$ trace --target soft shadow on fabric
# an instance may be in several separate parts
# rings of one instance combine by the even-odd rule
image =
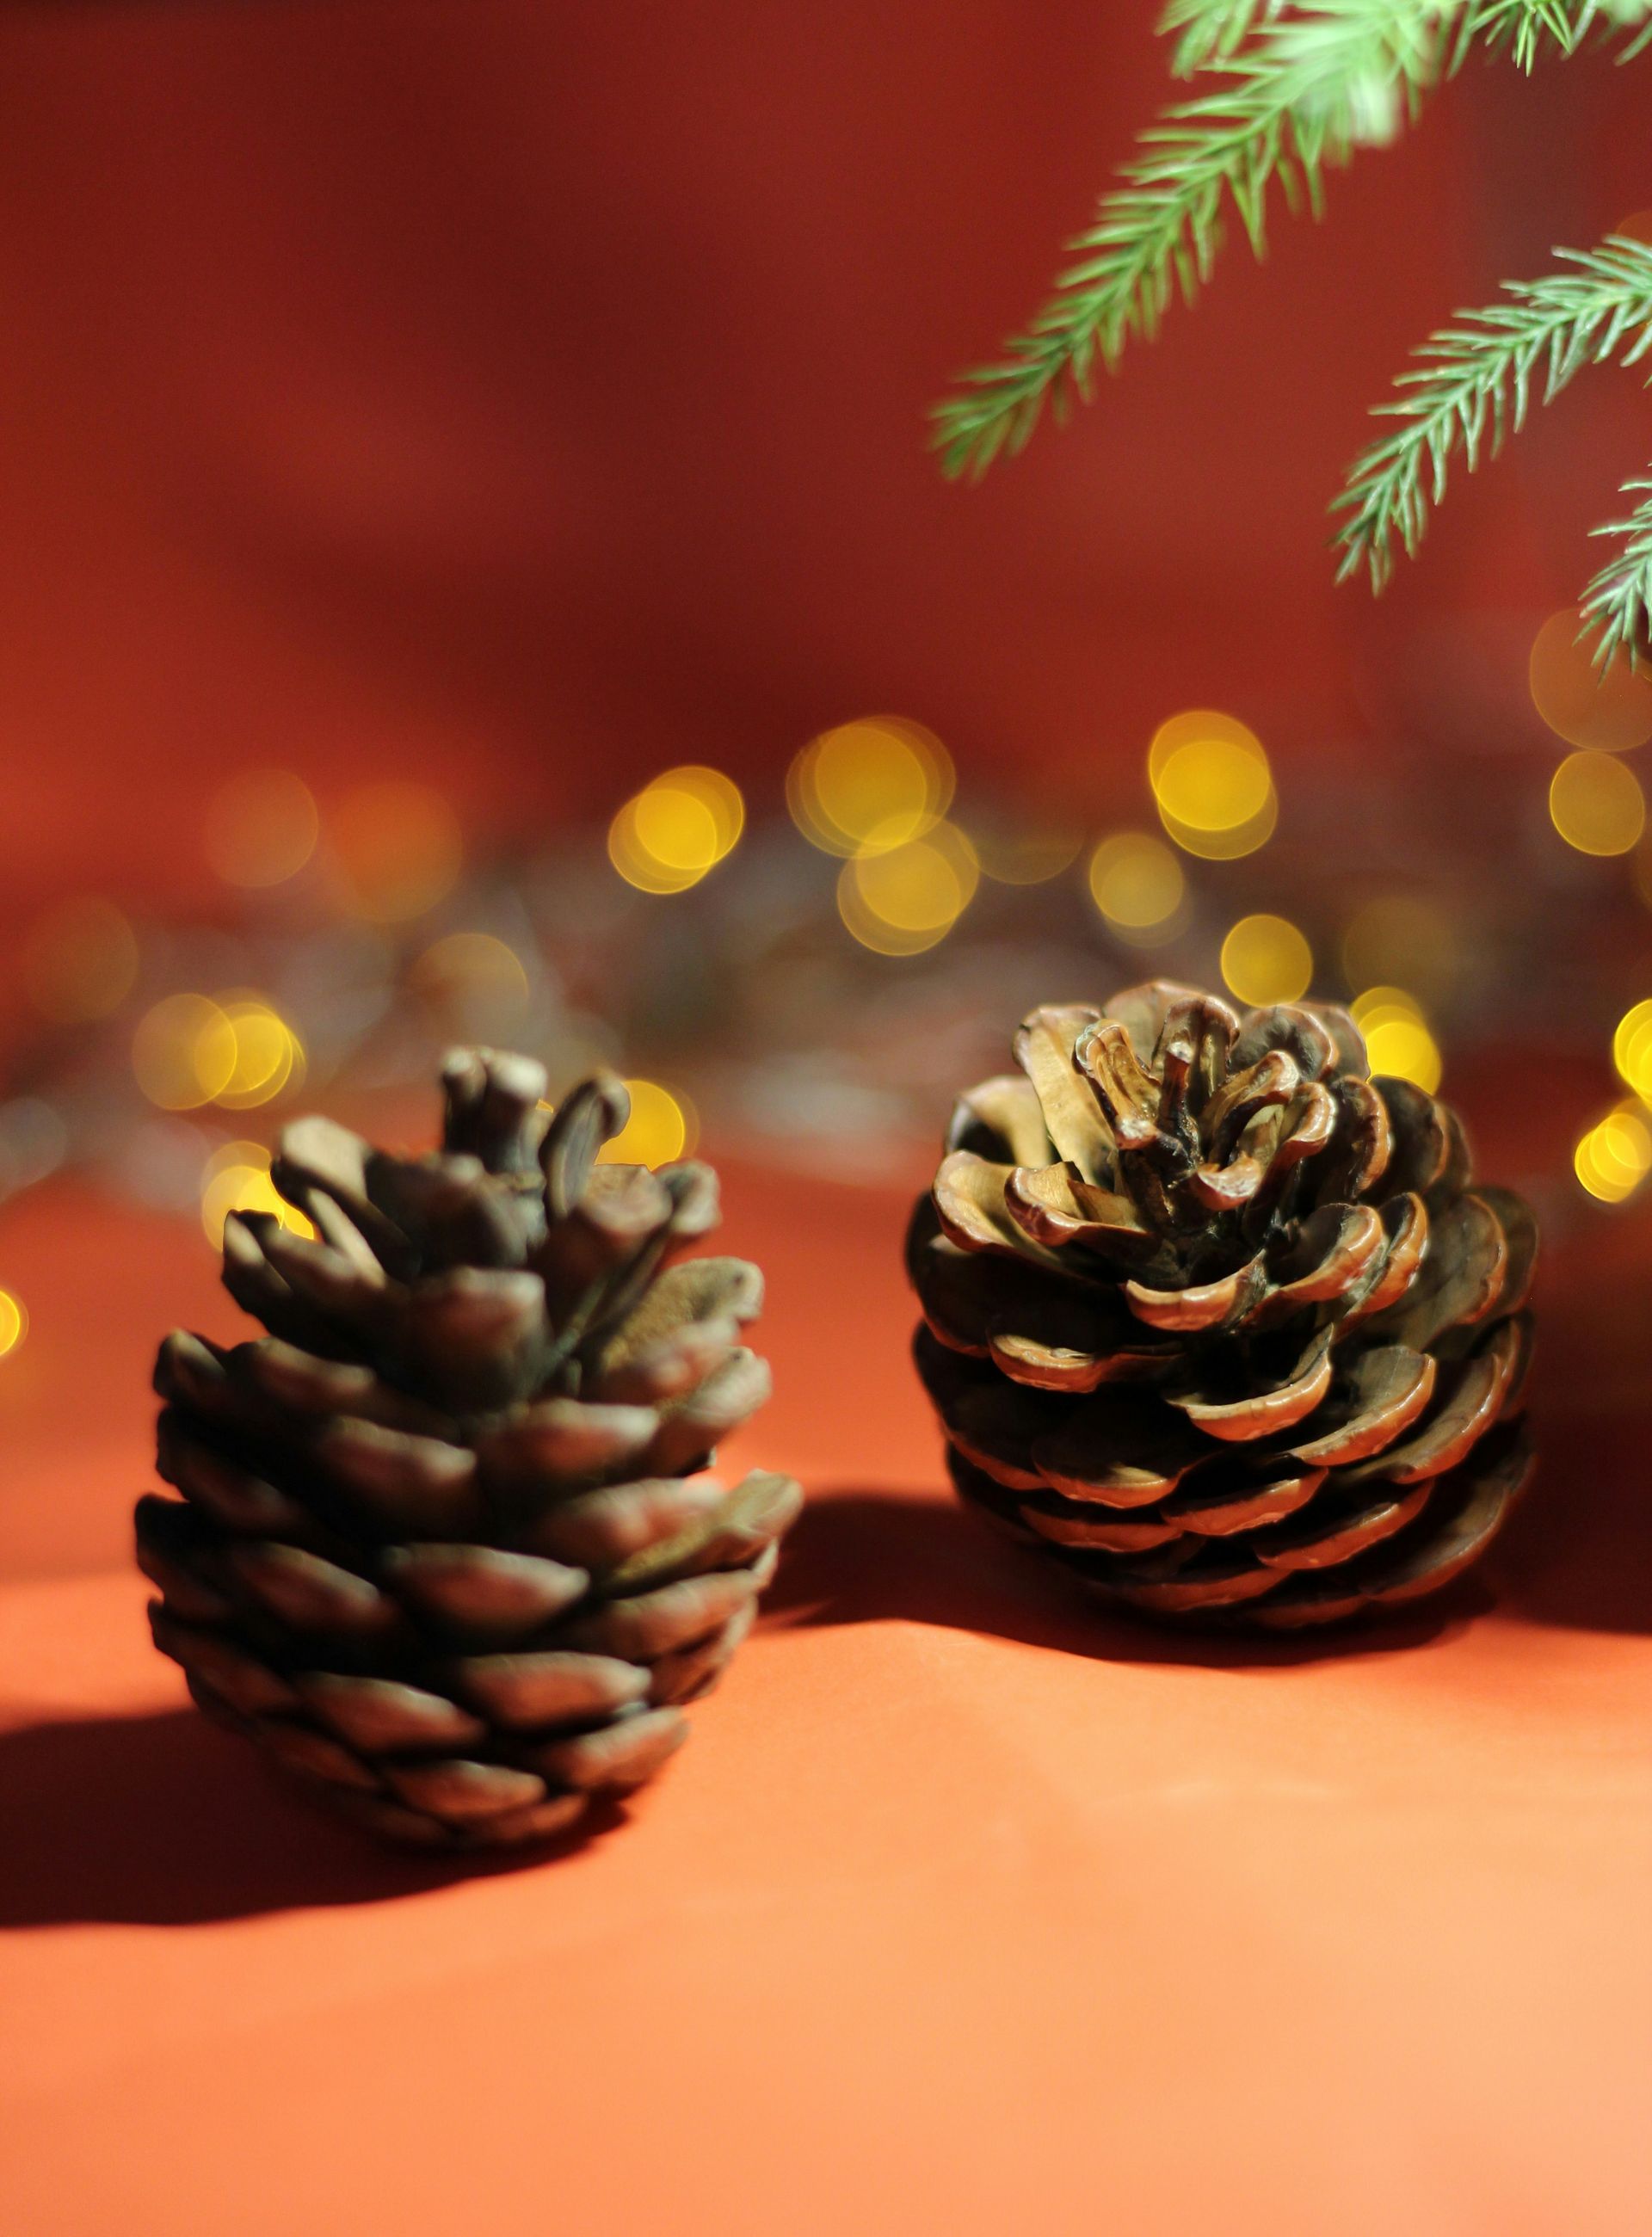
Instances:
[[[624,1819],[618,1807],[594,1810],[576,1836],[495,1858],[434,1858],[376,1846],[268,1772],[250,1747],[215,1731],[191,1709],[136,1716],[42,1722],[0,1733],[0,1800],[5,1831],[0,1844],[0,1928],[20,1929],[89,1922],[181,1927],[302,1908],[378,1902],[424,1893],[459,1879],[530,1868],[585,1846]]]
[[[1412,1647],[1457,1630],[1489,1603],[1483,1586],[1468,1578],[1418,1608],[1326,1632],[1272,1635],[1128,1617],[1106,1607],[1069,1572],[946,1499],[847,1488],[813,1497],[789,1536],[776,1582],[763,1600],[766,1617],[777,1627],[845,1624],[902,1619],[1003,1638],[1101,1660],[1246,1670],[1286,1668],[1332,1653],[1346,1656]]]

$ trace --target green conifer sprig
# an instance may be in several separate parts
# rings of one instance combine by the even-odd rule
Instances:
[[[1563,270],[1505,287],[1506,300],[1459,314],[1457,322],[1434,333],[1416,353],[1417,368],[1398,377],[1399,396],[1375,409],[1402,424],[1358,458],[1332,510],[1348,513],[1338,532],[1339,581],[1364,567],[1378,591],[1391,575],[1396,544],[1413,557],[1424,532],[1431,506],[1442,501],[1452,459],[1460,452],[1469,471],[1499,452],[1508,434],[1523,426],[1535,379],[1541,382],[1541,402],[1550,402],[1585,366],[1614,358],[1633,366],[1652,349],[1652,245],[1614,235],[1595,251],[1557,251]]]
[[[1580,610],[1586,631],[1596,632],[1596,662],[1606,666],[1620,653],[1626,653],[1632,665],[1652,643],[1652,478],[1635,478],[1622,485],[1625,498],[1639,495],[1642,500],[1626,520],[1606,524],[1592,531],[1593,535],[1622,537],[1623,550],[1596,573],[1584,592]]]

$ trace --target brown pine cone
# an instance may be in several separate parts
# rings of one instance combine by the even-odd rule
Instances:
[[[1472,1186],[1469,1152],[1456,1114],[1407,1081],[1370,1079],[1358,1030],[1343,1010],[1305,1003],[1236,1013],[1221,1000],[1162,982],[1120,993],[1105,1006],[1041,1007],[1025,1020],[1014,1046],[1024,1076],[988,1079],[960,1099],[932,1192],[920,1201],[909,1237],[909,1267],[922,1307],[916,1363],[942,1420],[958,1491],[1044,1546],[1113,1599],[1165,1615],[1219,1612],[1271,1627],[1315,1625],[1436,1591],[1483,1552],[1526,1480],[1531,1462],[1520,1409],[1532,1335],[1527,1300],[1538,1241],[1530,1208],[1506,1189]]]
[[[226,1287],[269,1333],[227,1350],[178,1331],[158,1359],[159,1471],[183,1498],[144,1497],[137,1506],[138,1561],[162,1594],[150,1607],[155,1644],[181,1664],[201,1707],[244,1732],[339,1808],[396,1839],[455,1847],[521,1842],[569,1828],[596,1798],[641,1784],[686,1736],[681,1706],[712,1686],[749,1624],[801,1495],[790,1478],[753,1473],[730,1492],[697,1473],[770,1392],[768,1368],[737,1340],[762,1301],[758,1270],[726,1257],[666,1262],[717,1224],[716,1176],[695,1163],[647,1169],[597,1161],[629,1112],[622,1083],[599,1076],[573,1092],[547,1124],[543,1068],[523,1058],[472,1050],[447,1059],[443,1149],[412,1158],[387,1155],[320,1117],[287,1128],[272,1170],[280,1193],[314,1224],[311,1241],[259,1213],[232,1216],[224,1236]]]

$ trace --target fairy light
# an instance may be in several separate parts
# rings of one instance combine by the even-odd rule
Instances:
[[[207,812],[203,842],[209,864],[225,882],[246,889],[271,888],[295,875],[313,856],[320,830],[316,802],[307,785],[290,772],[272,769],[250,771],[231,779],[215,794]]]
[[[1640,783],[1632,770],[1608,752],[1582,749],[1569,756],[1556,769],[1550,788],[1550,816],[1557,833],[1575,850],[1595,856],[1617,856],[1634,849],[1645,826],[1645,803]]]
[[[1534,707],[1550,729],[1569,746],[1612,753],[1633,749],[1652,737],[1652,676],[1621,654],[1602,670],[1595,663],[1593,640],[1579,634],[1584,626],[1579,609],[1568,607],[1551,616],[1536,635],[1530,657],[1530,687]]]
[[[21,975],[25,993],[37,1013],[56,1025],[96,1023],[112,1015],[129,996],[137,977],[141,956],[135,933],[124,914],[108,900],[89,896],[68,900],[46,912],[31,927],[23,943]]]
[[[1625,1104],[1608,1113],[1582,1136],[1576,1147],[1573,1164],[1576,1178],[1586,1192],[1605,1204],[1618,1204],[1635,1192],[1652,1169],[1652,1126],[1640,1106]]]
[[[844,864],[836,885],[840,918],[855,940],[872,951],[893,957],[912,956],[935,946],[950,932],[977,890],[981,869],[972,844],[964,833],[943,819],[915,840],[856,855]]]
[[[601,1162],[657,1167],[691,1154],[697,1136],[697,1121],[691,1104],[683,1092],[646,1078],[630,1078],[624,1083],[631,1099],[631,1111],[624,1129],[598,1152]]]
[[[1443,1072],[1442,1055],[1420,1006],[1404,988],[1378,984],[1357,995],[1349,1008],[1365,1043],[1370,1070],[1373,1077],[1404,1079],[1431,1094],[1439,1086]]]
[[[211,1104],[228,1088],[235,1073],[239,1054],[235,1028],[219,1004],[197,993],[182,993],[163,999],[150,1008],[137,1025],[132,1045],[132,1066],[139,1089],[149,1100],[165,1111],[188,1111]]]
[[[1215,710],[1201,709],[1176,715],[1160,726],[1148,749],[1148,776],[1160,819],[1166,834],[1185,851],[1208,859],[1236,859],[1256,850],[1271,836],[1277,824],[1278,805],[1268,756],[1255,734],[1237,719]]]
[[[1187,888],[1183,870],[1172,849],[1162,841],[1141,832],[1126,831],[1105,837],[1092,852],[1087,872],[1088,888],[1098,911],[1117,934],[1140,945],[1168,936],[1177,929],[1183,917]]]
[[[268,1213],[291,1232],[313,1239],[316,1231],[307,1217],[281,1197],[271,1177],[269,1151],[253,1141],[239,1140],[222,1145],[203,1165],[200,1191],[200,1210],[202,1226],[214,1248],[221,1245],[226,1222],[232,1212]]]
[[[737,786],[719,770],[697,765],[686,765],[664,772],[622,806],[611,824],[608,841],[609,857],[622,877],[640,891],[661,894],[678,893],[695,885],[733,849],[744,827],[744,805]]]
[[[1645,1101],[1652,1105],[1652,998],[1638,1002],[1624,1013],[1615,1030],[1612,1046],[1614,1063],[1624,1082]]]
[[[29,1324],[27,1311],[20,1299],[11,1291],[0,1287],[0,1360],[9,1356],[17,1351],[26,1338]]]
[[[810,843],[829,853],[846,857],[892,850],[922,838],[948,811],[956,783],[953,764],[942,742],[922,725],[898,717],[877,716],[843,724],[817,736],[796,756],[787,775],[787,802],[795,823]]]
[[[217,1003],[235,1037],[235,1059],[229,1078],[211,1099],[224,1109],[251,1109],[270,1102],[284,1092],[301,1086],[307,1065],[301,1044],[291,1027],[267,1001],[254,994],[225,993],[217,997]]]
[[[1259,912],[1240,919],[1228,932],[1220,951],[1220,969],[1226,986],[1241,1000],[1255,1006],[1296,1000],[1307,991],[1313,974],[1313,956],[1309,942],[1298,927],[1280,916]]]
[[[430,786],[406,781],[387,781],[356,787],[344,795],[328,818],[330,843],[343,881],[345,905],[358,917],[374,923],[403,923],[426,913],[453,888],[462,868],[464,848],[459,825],[446,801]]]

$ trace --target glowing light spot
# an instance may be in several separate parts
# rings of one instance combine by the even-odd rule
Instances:
[[[1646,1101],[1652,1104],[1652,998],[1635,1004],[1621,1018],[1613,1038],[1613,1058],[1618,1072],[1626,1083]]]
[[[952,762],[938,738],[922,726],[898,717],[879,716],[843,724],[816,738],[795,758],[787,777],[787,800],[794,821],[807,840],[825,852],[844,856],[891,850],[922,837],[943,816],[951,802],[955,782]]]
[[[531,990],[527,973],[519,957],[503,940],[480,931],[459,931],[440,937],[414,961],[408,974],[411,987],[458,1028],[466,1020],[508,1023],[527,1008]]]
[[[1164,828],[1183,850],[1210,859],[1234,859],[1255,850],[1271,836],[1277,822],[1278,805],[1266,752],[1252,732],[1234,718],[1214,710],[1194,710],[1169,718],[1156,732],[1148,752],[1148,776]]]
[[[1163,841],[1141,833],[1122,832],[1104,838],[1093,852],[1088,867],[1088,887],[1099,912],[1116,931],[1134,940],[1166,936],[1175,929],[1183,914],[1186,881],[1176,856]]]
[[[257,995],[231,993],[217,996],[217,1006],[228,1021],[235,1037],[235,1059],[229,1079],[211,1099],[225,1109],[246,1109],[268,1103],[285,1092],[301,1085],[306,1068],[304,1052],[296,1035],[270,1005]]]
[[[463,864],[463,843],[458,823],[449,805],[433,788],[412,782],[389,781],[357,787],[345,795],[329,818],[329,835],[344,884],[346,905],[358,916],[376,923],[403,922],[426,913],[454,886]]]
[[[235,1073],[239,1053],[235,1028],[221,1006],[202,995],[184,993],[163,999],[146,1013],[135,1032],[132,1051],[134,1073],[141,1092],[160,1108],[173,1111],[195,1110],[216,1100],[228,1088]]]
[[[1573,1157],[1576,1176],[1585,1191],[1598,1200],[1612,1205],[1622,1202],[1636,1191],[1652,1168],[1652,1126],[1639,1106],[1626,1104],[1609,1112],[1581,1137]]]
[[[1393,894],[1376,898],[1358,909],[1345,930],[1341,947],[1342,964],[1350,985],[1358,987],[1396,982],[1419,989],[1436,1000],[1450,991],[1459,969],[1459,944],[1453,921],[1439,906],[1416,895]]]
[[[1630,769],[1605,752],[1579,751],[1569,756],[1556,771],[1550,789],[1550,814],[1556,830],[1566,842],[1578,851],[1599,857],[1627,854],[1638,841],[1645,824],[1645,802],[1639,782]]]
[[[1652,677],[1644,668],[1632,668],[1626,656],[1620,654],[1604,671],[1595,666],[1593,638],[1577,639],[1582,620],[1578,609],[1566,607],[1544,623],[1533,643],[1529,670],[1531,697],[1540,716],[1556,735],[1574,747],[1617,753],[1637,747],[1652,736]]]
[[[1025,886],[1045,882],[1067,870],[1078,857],[1082,841],[1078,829],[1067,828],[1034,828],[1008,832],[997,829],[971,829],[969,835],[975,847],[981,874],[994,881],[1012,886]]]
[[[657,1167],[691,1154],[698,1132],[693,1107],[685,1095],[648,1079],[631,1078],[624,1082],[631,1097],[631,1112],[624,1129],[598,1152],[601,1162]]]
[[[27,1336],[29,1324],[27,1312],[21,1301],[10,1291],[0,1288],[0,1359],[8,1356],[19,1348]]]
[[[200,1203],[202,1223],[210,1244],[221,1247],[226,1222],[232,1212],[259,1212],[269,1214],[291,1232],[313,1239],[316,1231],[307,1217],[280,1196],[271,1178],[269,1151],[258,1143],[242,1140],[224,1145],[208,1160],[202,1171]]]
[[[1226,984],[1240,1000],[1255,1006],[1294,1001],[1307,991],[1313,973],[1313,954],[1305,936],[1286,919],[1261,912],[1241,919],[1232,927],[1222,945],[1219,965]]]
[[[1367,988],[1350,1006],[1365,1040],[1372,1076],[1404,1079],[1431,1094],[1440,1084],[1443,1065],[1439,1050],[1420,1007],[1404,989],[1387,985]]]
[[[243,888],[264,888],[281,883],[301,869],[315,851],[320,827],[316,803],[309,789],[298,776],[281,770],[250,771],[230,780],[213,796],[205,822],[205,848],[211,868],[227,882]]]
[[[689,764],[664,773],[623,805],[609,828],[609,856],[623,878],[643,892],[675,894],[693,886],[732,850],[745,824],[743,802],[732,781],[713,769]]]
[[[67,901],[44,914],[28,932],[23,953],[23,982],[33,1007],[54,1024],[93,1023],[113,1014],[128,998],[136,980],[140,961],[138,942],[129,920],[106,899],[88,897]]]
[[[854,938],[870,950],[891,956],[912,956],[936,945],[950,931],[976,892],[981,872],[972,844],[961,830],[943,820],[921,836],[891,849],[858,855],[845,864],[838,878],[837,898],[840,917]]]

